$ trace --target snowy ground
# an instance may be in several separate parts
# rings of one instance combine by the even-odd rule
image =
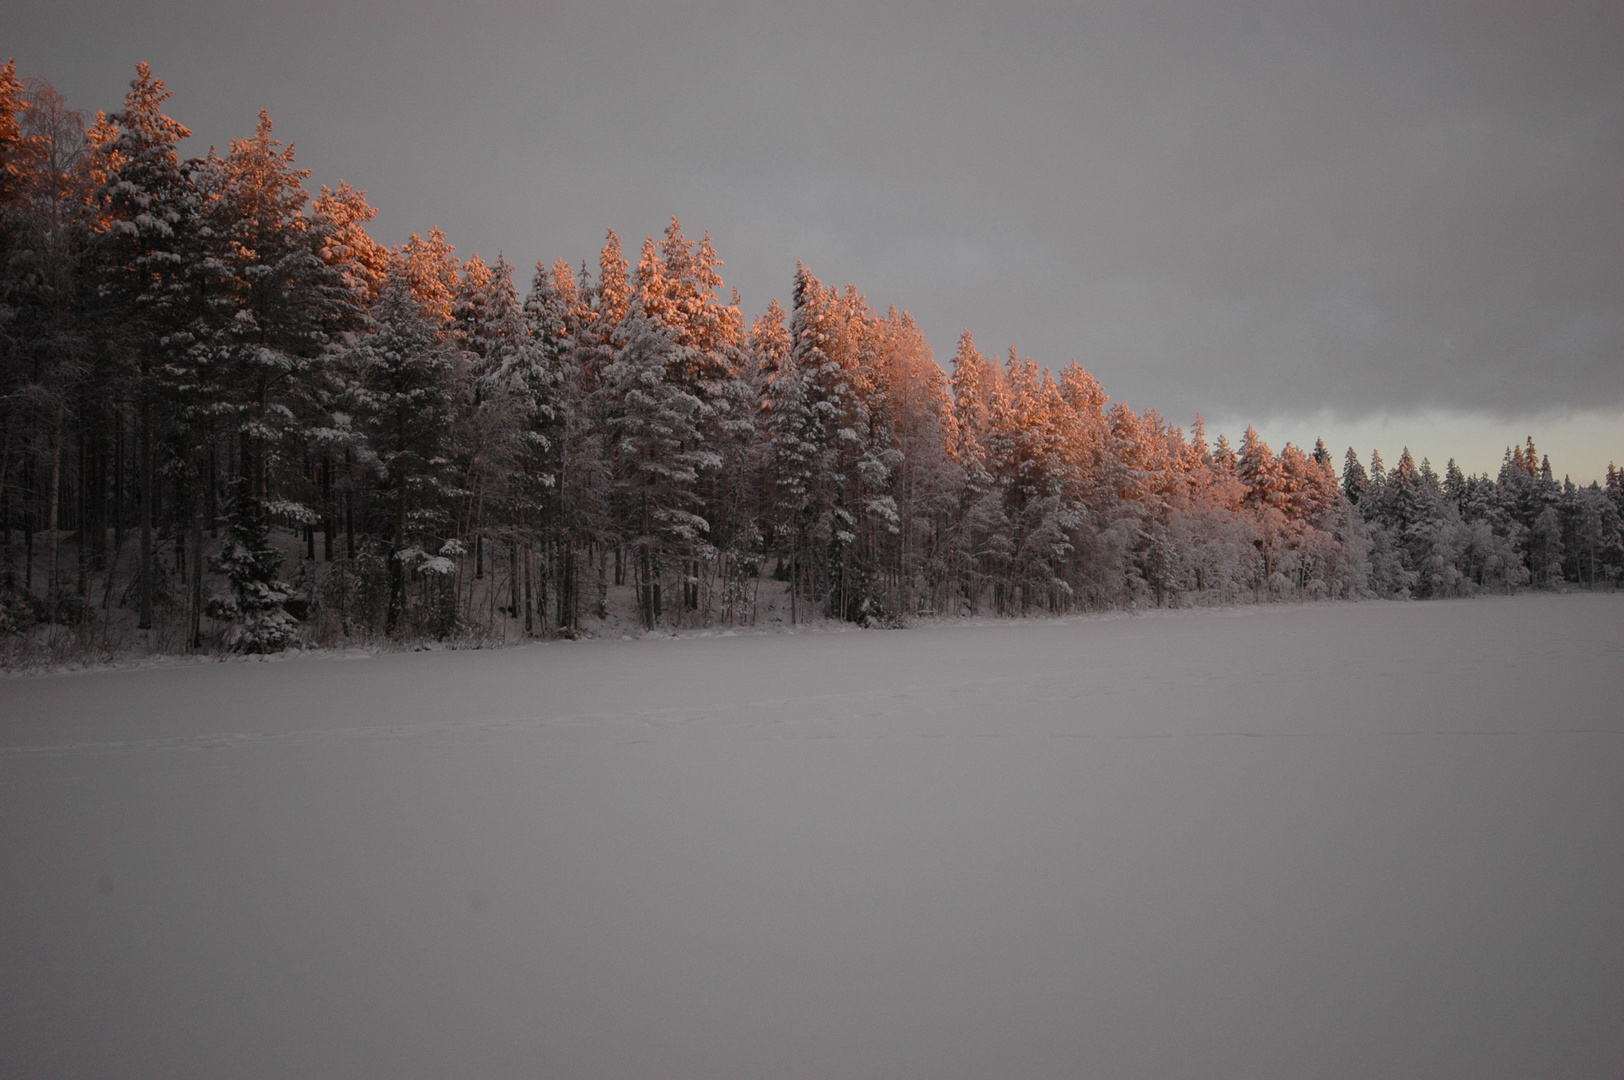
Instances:
[[[1193,1077],[1609,1077],[1624,1075],[1624,595],[1536,596],[1451,602],[1268,607],[1040,622],[988,622],[888,631],[563,643],[508,650],[303,659],[74,674],[0,681],[0,1075],[7,1077]]]

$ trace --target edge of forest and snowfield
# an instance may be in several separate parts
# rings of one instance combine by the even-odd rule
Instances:
[[[182,661],[159,657],[486,646],[559,638],[717,633],[806,623],[887,626],[966,614],[1006,617],[1372,597],[1438,599],[1529,589],[1614,588],[1624,579],[1624,469],[1577,483],[1527,436],[1491,475],[1403,451],[1390,468],[1378,451],[1267,444],[1250,425],[1237,440],[1115,399],[1080,362],[983,353],[968,328],[941,359],[912,317],[796,263],[787,304],[748,314],[708,233],[691,241],[677,222],[629,247],[610,229],[596,260],[540,260],[528,280],[502,257],[461,256],[438,228],[388,247],[366,232],[377,211],[349,184],[317,192],[268,115],[224,153],[183,159],[187,126],[165,113],[170,89],[142,63],[121,108],[92,119],[10,62],[0,66],[0,321],[0,669],[27,671]]]
[[[821,615],[791,623],[775,617],[754,624],[670,627],[647,631],[638,624],[635,600],[628,601],[629,612],[612,611],[608,618],[589,620],[577,637],[502,638],[484,634],[406,640],[383,638],[343,645],[296,644],[276,653],[247,654],[217,651],[195,653],[147,651],[139,637],[125,642],[116,650],[93,656],[84,651],[52,662],[44,642],[34,644],[31,654],[15,648],[0,655],[0,680],[234,664],[367,661],[381,656],[406,653],[546,649],[591,644],[690,642],[738,638],[908,631],[922,633],[969,629],[987,631],[1048,626],[1195,618],[1232,619],[1308,609],[1331,610],[1370,604],[1431,608],[1464,604],[1501,606],[1532,598],[1617,596],[1617,587],[1574,587],[1548,590],[1527,589],[1421,601],[1404,598],[1361,597],[1314,600],[1287,598],[1242,603],[1188,604],[1157,607],[1128,606],[1097,611],[1005,616],[988,613],[962,613],[956,616],[925,615],[886,624],[864,625]]]

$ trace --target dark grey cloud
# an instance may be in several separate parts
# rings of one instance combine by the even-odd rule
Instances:
[[[173,109],[207,143],[246,133],[264,105],[322,182],[345,178],[371,191],[386,241],[439,224],[465,254],[593,258],[607,226],[635,242],[676,213],[693,235],[709,228],[750,310],[786,296],[795,260],[914,313],[944,360],[966,325],[988,351],[1012,345],[1049,364],[1078,358],[1118,396],[1169,413],[1378,415],[1425,409],[1508,417],[1577,407],[1624,409],[1624,6],[1592,3],[1441,3],[801,4],[767,8],[755,3],[430,4],[180,3],[30,5],[8,15],[6,48],[84,107],[116,106],[135,59],[149,59],[176,91]]]

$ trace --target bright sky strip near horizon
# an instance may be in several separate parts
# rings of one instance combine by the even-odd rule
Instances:
[[[192,153],[249,133],[262,106],[320,184],[349,179],[381,209],[373,233],[389,244],[440,225],[462,255],[505,253],[526,278],[536,258],[593,259],[610,226],[634,248],[675,214],[692,237],[709,230],[750,313],[787,296],[796,259],[830,283],[854,282],[876,306],[911,310],[945,364],[963,327],[993,356],[1011,346],[1052,367],[1077,358],[1116,398],[1187,424],[1198,410],[1232,438],[1250,421],[1269,439],[1380,449],[1390,464],[1402,449],[1493,473],[1505,446],[1531,434],[1559,473],[1588,482],[1624,453],[1624,4],[1163,2],[1104,4],[477,3],[472,5],[217,2],[13,4],[2,51],[86,110],[117,107],[137,60],[147,59],[175,92],[170,112],[195,130]]]

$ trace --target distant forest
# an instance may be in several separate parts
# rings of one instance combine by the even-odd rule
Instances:
[[[1265,445],[1250,428],[1237,446],[1116,402],[1076,363],[1054,373],[1015,353],[989,360],[966,331],[945,372],[906,312],[875,312],[853,286],[829,287],[799,265],[790,302],[747,320],[708,237],[690,242],[676,222],[629,258],[612,230],[595,262],[538,264],[522,294],[506,261],[460,260],[438,229],[388,248],[367,235],[375,210],[348,184],[314,195],[268,117],[224,153],[182,160],[176,147],[190,132],[165,114],[165,85],[142,63],[120,111],[87,117],[8,63],[0,78],[0,639],[115,645],[139,628],[171,650],[272,652],[295,643],[576,635],[623,589],[647,629],[751,623],[763,581],[788,594],[794,616],[893,626],[921,616],[1018,615],[1284,599],[1455,596],[1528,587],[1616,585],[1624,571],[1624,471],[1609,467],[1606,485],[1559,482],[1532,442],[1509,449],[1497,477],[1412,460]]]

